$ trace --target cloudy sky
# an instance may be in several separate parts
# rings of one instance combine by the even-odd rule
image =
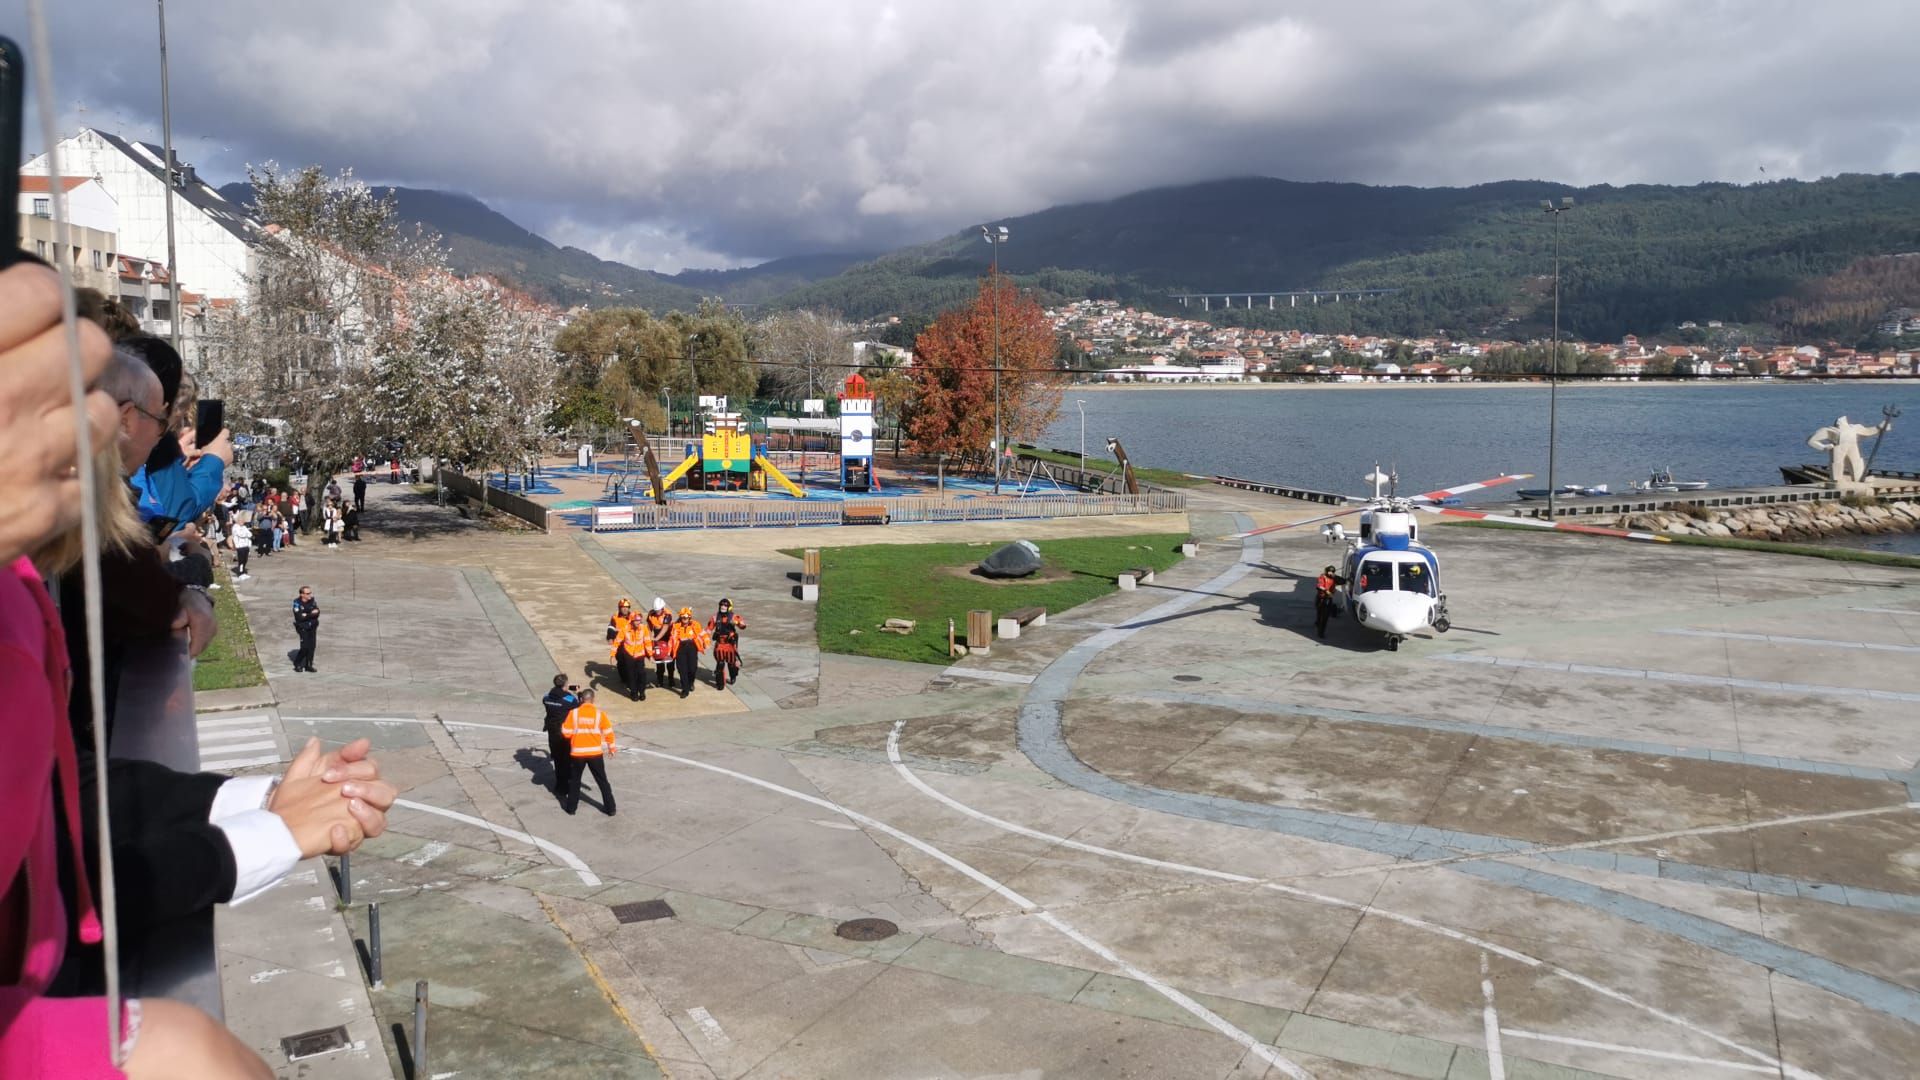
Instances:
[[[973,223],[1170,183],[1244,174],[1438,186],[1519,177],[1586,183],[1671,182],[1920,170],[1920,126],[1911,49],[1920,36],[1920,5],[1908,0],[1490,0],[1445,4],[1421,0],[895,0],[329,0],[325,3],[175,0],[167,7],[176,150],[217,182],[239,178],[249,160],[352,168],[368,180],[469,191],[552,239],[655,270],[724,266],[813,251],[878,251],[934,237]],[[57,113],[64,132],[85,124],[159,142],[155,6],[130,0],[45,0],[53,43]],[[24,39],[26,0],[0,0],[7,31]]]

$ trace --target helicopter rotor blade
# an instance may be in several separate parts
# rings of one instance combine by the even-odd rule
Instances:
[[[1242,539],[1278,531],[1323,523],[1362,512],[1370,507],[1366,506],[1355,506],[1334,513],[1297,521],[1263,527],[1231,535],[1228,539]]]
[[[1532,478],[1532,474],[1503,474],[1497,477],[1486,480],[1437,490],[1410,497],[1410,501],[1417,502],[1443,503],[1450,499],[1464,494],[1520,481]]]
[[[1433,514],[1492,521],[1501,524],[1555,530],[1647,542],[1671,543],[1670,537],[1655,533],[1598,526],[1581,525],[1568,522],[1550,521],[1451,508],[1420,506],[1420,510]]]

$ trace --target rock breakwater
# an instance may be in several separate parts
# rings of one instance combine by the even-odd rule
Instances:
[[[1625,515],[1615,520],[1617,526],[1648,532],[1791,542],[1804,542],[1844,535],[1871,535],[1920,531],[1920,501],[1857,502],[1837,500],[1830,501],[1710,508],[1679,502],[1655,511]]]

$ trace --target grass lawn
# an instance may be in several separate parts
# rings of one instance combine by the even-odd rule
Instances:
[[[1673,544],[1782,554],[1821,559],[1908,568],[1920,568],[1920,557],[1895,553],[1858,549],[1813,546],[1806,544],[1747,539],[1665,534]],[[1451,521],[1444,523],[1450,527],[1495,529],[1526,532],[1549,537],[1577,536],[1582,534],[1546,530],[1491,521]]]
[[[201,691],[257,686],[266,682],[243,608],[234,593],[232,582],[225,570],[217,571],[217,579],[222,588],[212,591],[218,623],[218,633],[208,647],[197,659],[194,669],[194,690]]]
[[[1192,487],[1203,486],[1209,483],[1208,479],[1189,475],[1176,470],[1142,467],[1136,464],[1135,471],[1136,478],[1140,481],[1170,487]],[[1017,457],[1037,459],[1048,463],[1078,466],[1080,462],[1077,455],[1070,453],[1062,454],[1051,450],[1016,448]],[[1104,474],[1118,468],[1115,460],[1089,455],[1086,460],[1086,468],[1094,473]]]
[[[1114,577],[1121,570],[1142,565],[1161,571],[1179,561],[1178,545],[1187,538],[1177,533],[1036,541],[1046,564],[1035,581],[998,583],[967,573],[981,560],[1014,538],[992,542],[838,547],[821,549],[822,575],[815,627],[821,651],[946,665],[947,620],[952,617],[962,638],[969,609],[988,609],[996,614],[1030,605],[1044,607],[1051,616],[1116,590]],[[919,624],[908,636],[878,631],[886,618],[913,619]]]

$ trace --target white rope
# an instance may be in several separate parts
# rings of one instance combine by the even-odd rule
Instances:
[[[52,61],[42,0],[28,0],[33,73],[43,138],[45,138],[54,232],[58,249],[53,263],[62,280],[62,317],[68,353],[69,391],[75,415],[76,468],[81,490],[82,567],[94,759],[99,870],[96,897],[102,926],[108,1019],[109,1054],[116,1066],[123,1064],[117,908],[108,803],[100,568],[100,534],[96,509],[97,489],[79,343],[79,332],[71,259],[63,265],[57,255],[72,250],[58,152],[58,132],[53,107],[55,88],[51,72]],[[87,869],[80,865],[74,872],[83,876]]]

